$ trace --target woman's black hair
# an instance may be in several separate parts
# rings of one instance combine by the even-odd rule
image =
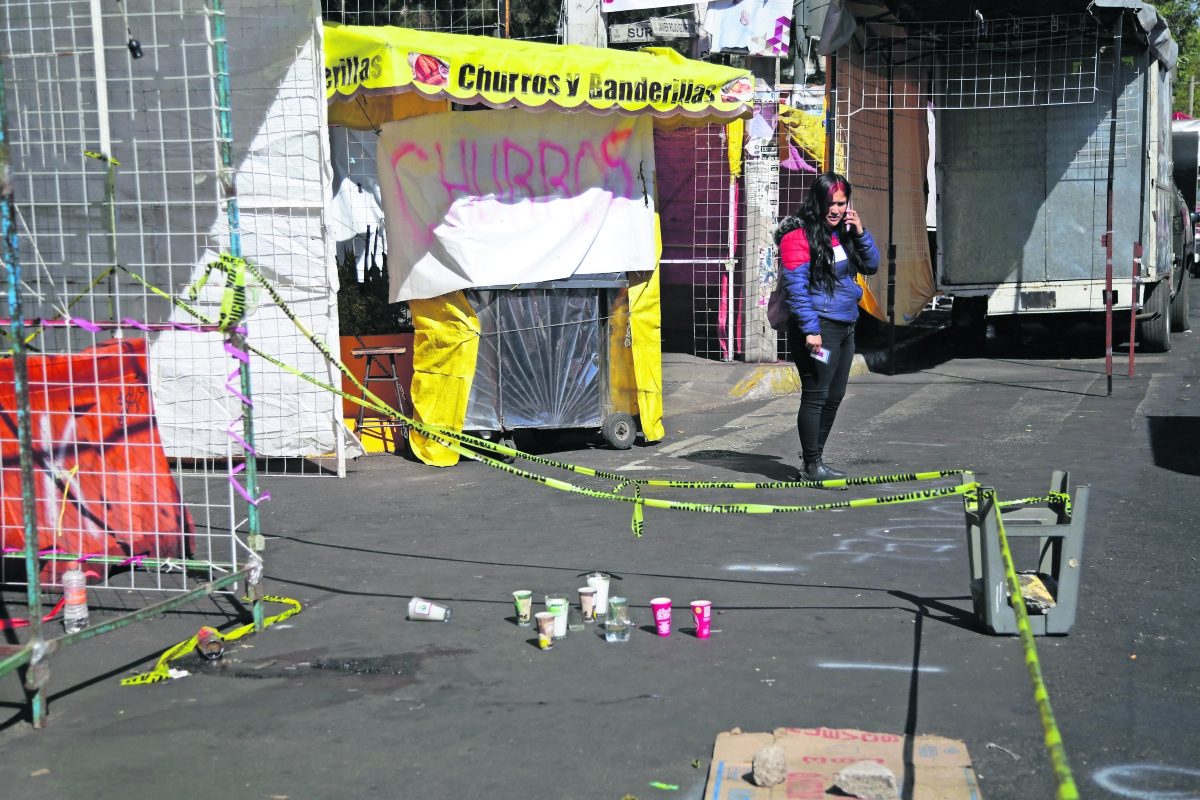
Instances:
[[[783,235],[797,228],[803,228],[809,245],[811,284],[828,296],[832,296],[835,286],[832,234],[836,234],[847,255],[851,277],[861,274],[864,263],[856,238],[847,228],[844,215],[836,228],[830,228],[824,220],[834,192],[841,188],[848,202],[852,193],[852,186],[844,176],[833,172],[827,172],[818,176],[808,193],[806,200],[793,216],[782,223],[776,233],[777,245],[781,242]]]

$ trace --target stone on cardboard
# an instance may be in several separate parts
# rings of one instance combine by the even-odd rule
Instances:
[[[783,750],[776,743],[758,750],[753,756],[752,765],[754,783],[761,787],[769,787],[785,782],[787,775],[786,757]]]
[[[834,778],[834,785],[848,794],[861,800],[895,800],[899,794],[896,778],[892,771],[882,764],[875,761],[860,761],[841,769]]]

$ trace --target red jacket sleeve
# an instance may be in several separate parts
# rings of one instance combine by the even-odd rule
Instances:
[[[780,258],[784,267],[789,270],[793,270],[800,265],[810,261],[809,246],[805,233],[803,229],[797,229],[786,234],[782,239],[780,247]]]

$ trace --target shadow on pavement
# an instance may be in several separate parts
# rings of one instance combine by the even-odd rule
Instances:
[[[1148,417],[1150,445],[1155,466],[1185,475],[1200,476],[1200,417]]]
[[[682,458],[682,460],[704,465],[716,467],[740,473],[761,475],[773,481],[794,481],[797,473],[797,465],[786,462],[779,456],[737,452],[728,450],[706,450],[693,453]]]

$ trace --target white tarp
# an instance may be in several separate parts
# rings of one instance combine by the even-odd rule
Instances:
[[[689,3],[680,3],[675,0],[603,0],[601,10],[606,13],[635,10],[640,10],[682,5],[693,5]]]
[[[312,4],[303,0],[235,0],[227,4],[234,140],[243,254],[271,278],[298,317],[337,351],[336,272],[326,237],[325,211],[330,182],[324,110],[323,65]],[[218,337],[168,331],[152,336],[150,362],[156,414],[167,454],[191,457],[224,455],[231,441],[225,429],[242,411],[224,384],[234,366]],[[335,453],[340,401],[331,394],[255,357],[252,362],[256,449],[263,456],[303,456]],[[331,383],[333,373],[317,351],[264,293],[246,319],[251,343],[315,378]],[[216,277],[202,292],[198,305],[213,318],[221,298],[222,279]],[[210,243],[193,265],[193,282],[220,253]],[[209,242],[222,242],[226,224],[222,214],[212,222]],[[194,323],[186,313],[173,308],[171,320]]]
[[[519,110],[490,110],[438,114],[384,124],[377,150],[389,256],[391,301],[431,298],[463,288],[551,281],[577,275],[654,269],[654,152],[650,116],[532,113]]]
[[[784,58],[789,55],[793,7],[791,0],[716,0],[708,4],[703,21],[703,28],[711,38],[711,52],[734,51],[753,56]]]

